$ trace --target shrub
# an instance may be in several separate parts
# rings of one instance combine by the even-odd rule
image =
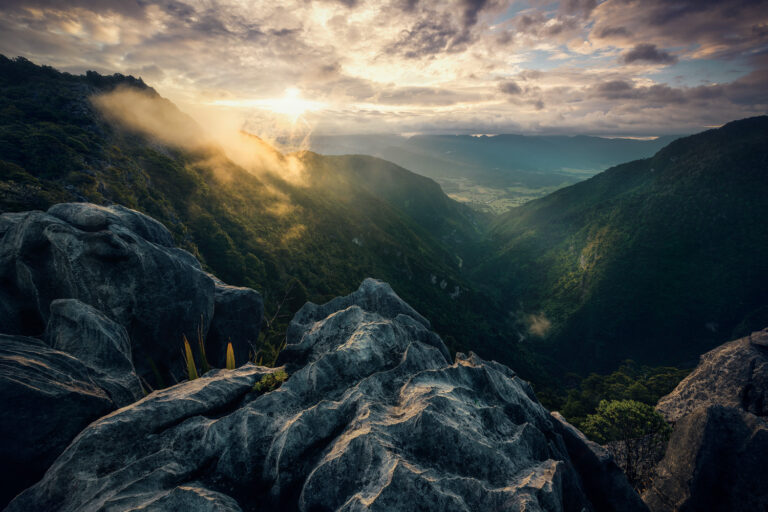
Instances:
[[[280,387],[281,385],[288,377],[287,373],[281,369],[263,376],[259,382],[254,385],[253,390],[258,392],[265,393],[272,391]]]
[[[629,481],[640,492],[649,485],[654,466],[662,458],[671,430],[665,419],[651,406],[634,400],[601,400],[595,413],[588,415],[583,425],[584,432],[591,438],[605,445],[615,458],[617,463],[624,471]]]

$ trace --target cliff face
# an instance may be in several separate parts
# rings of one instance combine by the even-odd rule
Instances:
[[[323,305],[306,304],[292,320],[278,369],[245,364],[234,370],[212,370],[200,378],[157,391],[97,420],[117,405],[112,397],[118,382],[130,391],[136,376],[125,364],[154,345],[138,343],[122,310],[76,302],[30,310],[49,322],[42,339],[18,336],[0,340],[6,369],[20,359],[9,350],[35,350],[42,356],[70,362],[60,374],[47,376],[49,387],[63,381],[93,402],[80,417],[82,421],[60,437],[60,454],[39,481],[14,498],[6,510],[261,510],[498,510],[644,510],[643,504],[609,458],[541,406],[529,385],[504,365],[459,353],[454,361],[426,319],[398,297],[386,283],[367,278],[356,292]],[[18,299],[5,304],[41,304],[28,297],[58,298],[59,294],[21,294],[42,288],[41,274],[19,271],[25,267],[49,269],[47,283],[70,282],[70,290],[90,290],[94,295],[106,280],[108,261],[122,262],[118,281],[143,282],[156,255],[193,282],[195,289],[177,296],[161,295],[167,307],[163,327],[180,326],[188,311],[171,307],[199,294],[217,322],[217,289],[225,286],[201,272],[191,256],[155,241],[102,208],[82,204],[60,209],[79,212],[66,220],[38,212],[2,218],[7,227],[0,242],[19,249],[4,261],[6,275],[14,275]],[[25,422],[35,423],[52,410],[32,408],[17,400],[4,417],[21,418],[3,427],[23,438]],[[0,374],[0,392],[8,392],[17,381],[31,378],[28,364],[14,366],[14,374]],[[113,304],[137,299],[143,288],[112,285],[108,296]],[[33,266],[18,240],[25,240],[29,231],[45,250]],[[49,266],[52,233],[63,233],[65,242],[54,247],[77,248]],[[286,382],[273,392],[256,385],[282,370],[290,373]],[[82,340],[99,339],[98,351],[85,349],[71,330],[79,324],[90,326]],[[29,384],[28,394],[42,392],[40,386]],[[83,255],[93,255],[94,270]],[[180,277],[169,282],[188,287]],[[79,323],[77,314],[91,319]],[[241,324],[233,333],[249,329]],[[39,276],[25,281],[21,275]]]
[[[765,486],[768,470],[764,460],[768,447],[768,334],[768,328],[723,345],[703,355],[697,368],[671,393],[660,400],[657,408],[675,427],[665,456],[658,466],[653,485],[643,496],[652,511],[701,510],[724,511],[741,511],[764,510],[768,503],[768,490]]]

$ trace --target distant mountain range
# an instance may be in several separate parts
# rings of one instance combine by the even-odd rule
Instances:
[[[452,350],[476,350],[482,357],[504,361],[526,378],[545,384],[568,371],[583,373],[614,368],[629,356],[645,364],[684,364],[715,345],[768,324],[768,200],[768,117],[748,119],[672,142],[650,158],[623,164],[496,216],[478,212],[448,197],[436,182],[397,165],[430,161],[431,171],[455,179],[506,187],[504,180],[532,187],[556,183],[574,169],[586,170],[653,153],[668,140],[637,141],[580,137],[446,137],[380,138],[395,163],[364,155],[376,137],[349,138],[351,156],[324,156],[310,151],[284,156],[255,138],[247,143],[281,167],[297,161],[302,169],[299,181],[265,167],[248,169],[227,158],[220,146],[163,140],[111,120],[91,103],[92,96],[126,88],[156,102],[168,126],[186,126],[193,139],[198,130],[192,121],[140,80],[119,75],[70,75],[20,59],[0,58],[0,212],[45,209],[54,203],[85,200],[100,204],[118,203],[153,216],[169,228],[177,242],[227,283],[254,287],[264,294],[266,312],[261,347],[272,356],[284,340],[286,321],[307,300],[318,302],[353,291],[365,276],[383,279],[430,321]]]
[[[678,136],[665,136],[650,140],[585,136],[535,136],[504,134],[495,136],[445,135],[421,135],[406,137],[391,135],[315,136],[310,137],[310,149],[325,154],[368,154],[388,160],[417,173],[437,180],[452,197],[469,203],[479,209],[499,212],[591,176],[608,167],[621,163],[651,156]]]

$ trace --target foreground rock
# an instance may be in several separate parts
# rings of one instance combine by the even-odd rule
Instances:
[[[633,510],[639,511],[648,510],[640,497],[628,483],[625,474],[615,462],[608,450],[598,444],[587,439],[585,435],[565,420],[563,416],[556,412],[550,413],[556,421],[557,430],[562,435],[572,463],[582,478],[582,486],[587,496],[596,510],[604,512],[614,511],[619,512]]]
[[[57,299],[50,304],[50,315],[45,335],[46,341],[53,347],[76,357],[88,368],[92,381],[106,391],[113,402],[119,407],[135,402],[143,396],[141,385],[133,367],[130,340],[124,328],[111,320],[94,308],[74,299]]]
[[[181,348],[183,334],[194,340],[199,329],[205,336],[211,328],[213,357],[223,365],[226,343],[232,341],[239,364],[246,361],[251,343],[258,335],[262,311],[261,297],[254,290],[230,287],[202,271],[200,264],[191,254],[174,247],[171,235],[161,224],[142,214],[119,206],[102,207],[90,204],[57,204],[47,212],[0,214],[0,333],[0,352],[0,396],[3,406],[0,422],[0,453],[3,463],[0,508],[25,488],[37,481],[79,432],[91,422],[144,396],[139,376],[158,386],[157,374],[178,379],[182,375]],[[164,503],[179,503],[208,496],[193,485],[164,498]]]
[[[766,420],[768,388],[768,329],[723,345],[702,356],[699,366],[671,393],[660,400],[658,408],[675,426],[665,457],[659,464],[651,487],[642,497],[653,511],[751,511],[768,509],[768,467],[765,463],[765,456],[768,452],[768,424]]]
[[[703,355],[697,368],[670,393],[659,401],[657,408],[669,422],[674,422],[698,408],[709,405],[719,405],[741,409],[759,416],[768,416],[768,328],[723,345]]]
[[[38,483],[16,498],[7,510],[162,510],[399,510],[471,511],[482,510],[594,510],[568,452],[568,446],[580,451],[586,441],[570,434],[564,442],[562,425],[537,402],[529,385],[503,365],[460,354],[451,365],[441,339],[428,329],[426,321],[382,283],[367,279],[356,294],[322,306],[306,305],[289,328],[288,347],[281,359],[292,374],[278,390],[261,394],[252,388],[266,373],[277,371],[248,364],[234,371],[221,370],[153,394],[90,425],[72,443]],[[588,496],[614,510],[641,510],[636,502],[616,503],[630,486],[614,474],[605,495],[593,489]]]
[[[33,338],[0,335],[0,402],[2,406],[0,417],[0,482],[0,505],[5,504],[19,492],[39,480],[47,469],[75,436],[90,423],[117,407],[106,392],[91,380],[89,369],[75,357],[50,347],[41,341]]]
[[[172,236],[164,226],[147,216],[120,206],[103,207],[86,203],[67,203],[52,206],[47,213],[39,212],[0,214],[0,283],[0,329],[7,334],[41,336],[51,318],[51,303],[57,299],[74,299],[94,308],[125,329],[130,339],[134,364],[139,375],[156,385],[156,372],[178,379],[184,374],[180,348],[183,334],[194,342],[199,329],[206,336],[212,321],[216,325],[215,338],[232,342],[243,363],[247,356],[250,338],[257,334],[261,318],[261,300],[253,289],[219,300],[215,280],[202,270],[199,262],[189,253],[173,246]],[[213,319],[215,309],[221,311],[222,321]],[[238,322],[232,312],[242,316]],[[227,287],[221,282],[217,288]]]

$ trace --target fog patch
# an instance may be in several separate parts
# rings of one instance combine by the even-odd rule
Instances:
[[[552,326],[551,321],[546,317],[545,313],[541,312],[537,314],[528,314],[527,316],[528,330],[529,334],[542,338],[546,337]]]

